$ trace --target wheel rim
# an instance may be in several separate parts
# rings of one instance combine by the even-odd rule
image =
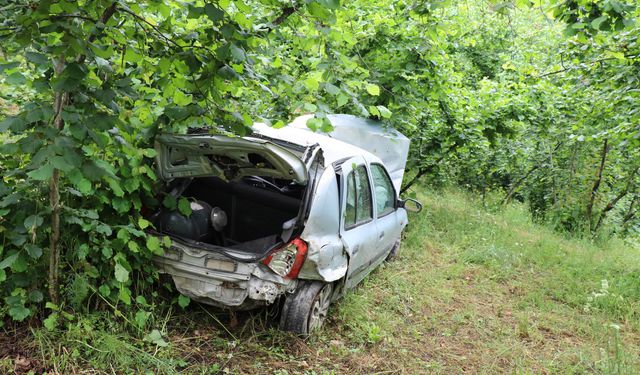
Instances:
[[[320,291],[312,306],[311,313],[309,319],[309,333],[320,328],[326,318],[331,300],[330,301],[331,293],[331,284],[326,284]]]

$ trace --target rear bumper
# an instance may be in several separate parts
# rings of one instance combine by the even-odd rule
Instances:
[[[199,302],[225,308],[240,309],[248,309],[273,303],[280,296],[295,289],[297,281],[283,278],[269,270],[266,266],[259,263],[247,263],[237,262],[218,254],[174,244],[164,256],[154,256],[154,262],[157,266],[160,273],[164,273],[171,276],[179,292]],[[226,270],[213,269],[211,268],[222,265]]]

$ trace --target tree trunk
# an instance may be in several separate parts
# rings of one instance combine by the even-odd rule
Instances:
[[[501,202],[502,205],[508,204],[511,200],[513,195],[517,191],[518,187],[528,179],[530,175],[542,166],[542,164],[535,164],[527,173],[513,184],[505,197]],[[558,150],[563,144],[563,142],[558,142],[555,146],[550,153],[550,155],[554,152]],[[550,164],[552,167],[552,157],[550,156]],[[538,145],[536,145],[536,149],[538,149]]]
[[[423,168],[419,168],[417,174],[406,184],[401,189],[399,193],[399,195],[404,193],[405,192],[414,184],[425,174],[430,170],[433,168],[429,166]]]
[[[503,205],[508,204],[511,200],[513,195],[517,190],[518,187],[535,171],[541,166],[538,164],[533,167],[511,187],[507,195],[503,199],[501,203]]]
[[[399,195],[404,193],[422,177],[426,174],[430,172],[444,159],[445,155],[442,155],[433,163],[425,167],[420,167],[416,175],[407,183],[400,190]]]
[[[59,269],[60,249],[59,245],[60,235],[60,206],[61,208],[59,189],[60,171],[54,168],[49,184],[49,196],[51,212],[51,225],[49,262],[48,289],[51,302],[57,305],[59,304]],[[53,125],[58,132],[62,130],[64,126],[62,115],[63,109],[69,99],[69,93],[56,92],[54,98],[54,118]],[[101,23],[105,24],[117,10],[117,3],[113,2],[110,6],[106,8],[100,19]],[[55,73],[58,77],[65,68],[65,58],[63,54],[55,65]],[[86,58],[86,55],[80,55],[77,60],[78,64],[83,64]],[[94,41],[97,35],[93,34],[88,39],[89,42]]]
[[[557,147],[556,148],[552,150],[551,148],[549,151],[549,164],[548,169],[550,170],[552,179],[551,193],[552,193],[553,206],[555,207],[557,203],[557,184],[556,175],[554,171],[554,160],[553,155]]]
[[[593,208],[597,194],[598,190],[602,180],[602,176],[606,160],[607,154],[609,150],[608,143],[608,138],[605,138],[604,141],[599,165],[596,171],[596,178],[592,187],[586,209],[586,215],[589,222],[589,228],[590,232],[594,232],[593,213]]]
[[[636,204],[640,198],[640,195],[636,194],[635,194],[631,201],[627,210],[623,218],[622,226],[626,226],[631,220],[635,216],[636,212],[634,209]]]
[[[59,170],[54,168],[49,184],[49,196],[51,212],[51,229],[50,240],[48,289],[51,302],[57,305],[59,304],[59,276],[58,276],[60,252],[59,246],[60,232],[60,209],[59,180],[60,174]],[[53,125],[58,131],[62,129],[64,124],[62,117],[62,113],[68,94],[66,93],[56,92],[54,100],[54,109],[55,113]],[[65,59],[62,55],[55,66],[55,71],[56,75],[60,75],[64,69],[65,65]]]

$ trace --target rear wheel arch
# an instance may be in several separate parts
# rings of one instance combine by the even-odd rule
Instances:
[[[320,281],[309,281],[305,280],[299,282],[298,286],[294,292],[286,297],[285,301],[282,308],[280,320],[280,329],[294,333],[303,336],[308,336],[315,330],[320,328],[326,319],[329,306],[331,302],[334,291],[334,283],[328,283]]]

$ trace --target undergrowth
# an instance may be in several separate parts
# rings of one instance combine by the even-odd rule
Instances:
[[[531,222],[525,207],[516,204],[502,208],[457,190],[422,194],[419,198],[425,203],[424,212],[411,216],[399,259],[382,266],[332,308],[328,322],[320,333],[305,341],[277,330],[271,309],[237,314],[238,325],[228,313],[192,302],[184,311],[173,313],[160,306],[153,309],[144,332],[138,331],[108,311],[78,316],[68,321],[64,330],[35,329],[23,343],[34,348],[30,354],[46,371],[64,373],[91,369],[98,373],[253,373],[306,374],[359,373],[582,373],[631,374],[640,371],[640,250],[636,245],[615,238],[604,241],[568,237]],[[14,368],[19,357],[8,355],[0,361],[0,370]]]

